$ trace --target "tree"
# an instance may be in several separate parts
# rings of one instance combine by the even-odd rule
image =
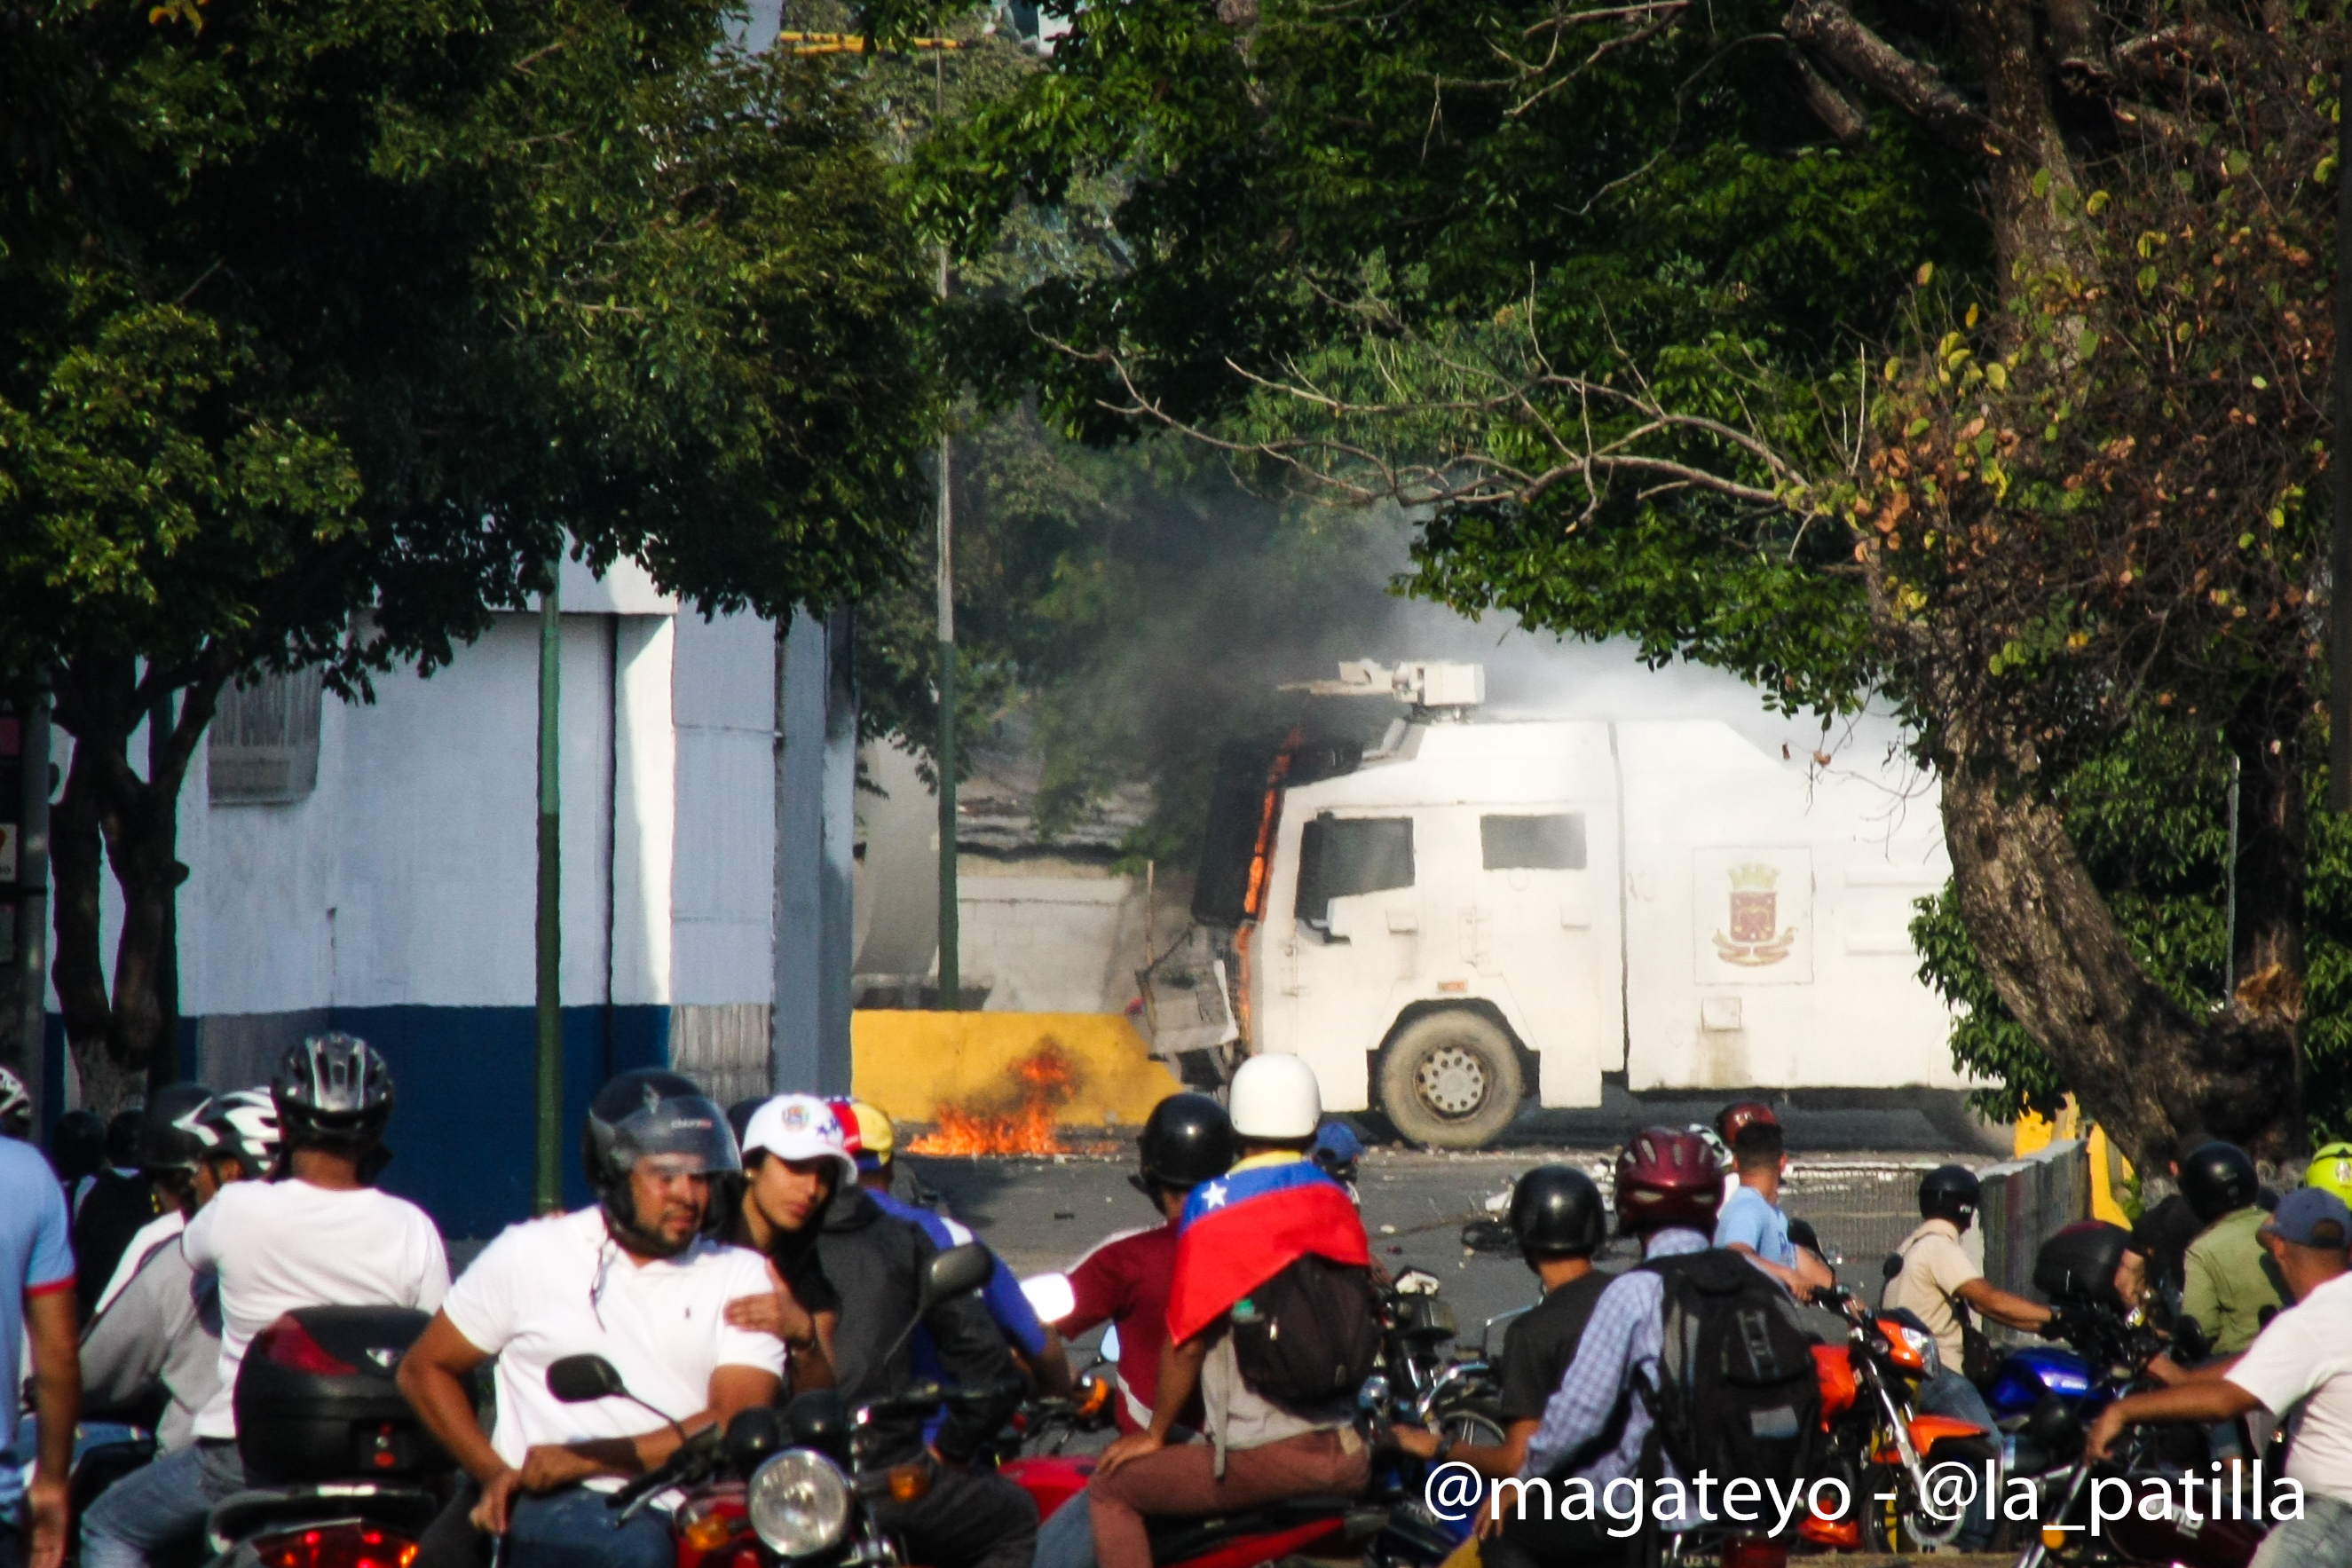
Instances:
[[[996,375],[1041,377],[1057,419],[1098,440],[1172,423],[1330,488],[1427,505],[1415,591],[1580,635],[1630,634],[1650,653],[1723,664],[1800,706],[1849,706],[1874,690],[1902,707],[1938,777],[1955,875],[1950,902],[1989,992],[2144,1166],[2210,1134],[2280,1156],[2303,1143],[2307,742],[2314,727],[2330,337],[2322,303],[2341,32],[2334,16],[2212,4],[2005,0],[1400,5],[1139,2],[1081,11],[1049,74],[934,154],[935,211],[978,236],[1023,203],[1052,205],[1076,179],[1117,172],[1128,267],[1113,279],[1050,281],[971,333]],[[2068,827],[2067,789],[2145,725],[2214,732],[2241,775],[2236,994],[2207,1010],[2169,987]]]
[[[707,610],[830,602],[902,570],[935,380],[922,345],[923,272],[835,62],[746,57],[724,46],[718,0],[474,5],[269,0],[96,7],[46,1],[16,8],[0,65],[0,138],[13,160],[0,207],[0,667],[47,670],[75,753],[53,820],[58,938],[54,976],[84,1090],[103,1109],[119,1103],[158,1057],[178,791],[223,687],[258,669],[320,663],[337,692],[364,698],[371,674],[404,662],[430,673],[503,607],[521,607],[567,547],[600,567],[625,551]],[[126,911],[109,988],[98,928],[100,877],[110,869]],[[156,732],[143,773],[128,745],[151,716]]]

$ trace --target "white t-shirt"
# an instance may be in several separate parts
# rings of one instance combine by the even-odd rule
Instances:
[[[236,1437],[233,1397],[236,1374],[252,1338],[289,1310],[313,1306],[394,1306],[434,1312],[449,1286],[445,1248],[432,1221],[417,1206],[372,1188],[331,1189],[290,1180],[229,1184],[193,1218],[181,1238],[183,1251],[194,1272],[217,1274],[223,1321],[219,1389],[197,1415],[193,1427],[199,1439]]]
[[[612,1240],[600,1208],[591,1208],[509,1226],[477,1258],[447,1294],[441,1310],[467,1341],[496,1361],[497,1418],[490,1440],[499,1458],[519,1468],[530,1447],[637,1436],[663,1425],[649,1410],[618,1396],[566,1406],[547,1391],[548,1366],[565,1356],[594,1353],[612,1364],[633,1396],[678,1421],[709,1408],[711,1374],[720,1365],[741,1365],[782,1376],[785,1346],[772,1335],[727,1325],[723,1311],[730,1301],[772,1291],[765,1260],[751,1250],[700,1239],[678,1258],[638,1262]],[[621,1484],[615,1477],[587,1483],[606,1490]]]
[[[2352,1504],[2352,1274],[2326,1282],[2300,1302],[2278,1313],[2226,1375],[2226,1380],[2258,1399],[2273,1415],[2285,1418],[2299,1402],[2304,1409],[2293,1420],[2286,1474],[2310,1491]]]
[[[145,1260],[158,1246],[178,1236],[185,1228],[186,1218],[177,1208],[159,1216],[137,1231],[124,1250],[115,1270],[94,1306],[92,1317],[103,1312],[125,1290]]]

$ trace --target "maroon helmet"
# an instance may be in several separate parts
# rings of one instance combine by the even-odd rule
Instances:
[[[1778,1126],[1778,1119],[1770,1106],[1760,1102],[1748,1101],[1727,1105],[1715,1119],[1715,1129],[1727,1150],[1735,1145],[1739,1133],[1748,1125],[1759,1124]]]
[[[1619,1155],[1615,1166],[1615,1203],[1623,1231],[1637,1235],[1676,1226],[1710,1231],[1723,1195],[1721,1169],[1712,1150],[1700,1134],[1654,1127],[1639,1132]]]

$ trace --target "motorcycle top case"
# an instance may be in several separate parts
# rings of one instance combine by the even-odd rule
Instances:
[[[250,1478],[266,1483],[403,1477],[450,1468],[452,1461],[420,1425],[394,1379],[399,1362],[430,1321],[424,1312],[387,1307],[316,1307],[289,1312],[256,1337],[243,1359],[233,1396],[240,1451]]]

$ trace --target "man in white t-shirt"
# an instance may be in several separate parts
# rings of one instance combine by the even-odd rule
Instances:
[[[727,1322],[729,1301],[771,1292],[768,1267],[759,1254],[703,1238],[713,1176],[740,1168],[738,1151],[723,1113],[682,1076],[650,1068],[620,1074],[598,1092],[588,1113],[583,1159],[601,1201],[593,1207],[510,1226],[470,1266],[399,1369],[399,1384],[420,1416],[472,1478],[421,1542],[417,1568],[487,1561],[489,1535],[505,1536],[504,1568],[668,1568],[675,1557],[666,1514],[649,1511],[621,1526],[604,1500],[623,1480],[665,1463],[680,1442],[672,1422],[690,1431],[775,1399],[785,1358],[782,1339]],[[556,1360],[586,1354],[604,1357],[633,1396],[563,1405],[546,1388],[546,1372]],[[466,1379],[490,1357],[497,1356],[495,1431],[484,1436]]]
[[[2276,1524],[2257,1552],[2251,1568],[2352,1568],[2352,1276],[2347,1276],[2347,1246],[2352,1246],[2352,1213],[2336,1194],[2308,1186],[2288,1195],[2257,1233],[2285,1280],[2294,1304],[2278,1312],[2241,1356],[2202,1367],[2175,1386],[2125,1397],[2105,1411],[2089,1434],[2088,1451],[2093,1458],[2104,1458],[2126,1425],[2156,1421],[2220,1423],[2262,1409],[2289,1421],[2290,1441],[2284,1475],[2304,1491],[2302,1517]]]
[[[232,1397],[246,1349],[258,1333],[289,1311],[323,1304],[436,1309],[448,1287],[446,1260],[437,1230],[421,1208],[364,1185],[360,1171],[378,1147],[392,1108],[393,1083],[383,1060],[366,1042],[339,1032],[311,1038],[288,1053],[271,1087],[287,1153],[287,1180],[240,1183],[224,1189],[194,1218],[181,1238],[181,1249],[194,1274],[216,1276],[222,1323],[218,1387],[194,1416],[194,1444],[134,1473],[107,1490],[83,1518],[84,1568],[144,1568],[150,1555],[195,1538],[212,1507],[245,1485]]]

